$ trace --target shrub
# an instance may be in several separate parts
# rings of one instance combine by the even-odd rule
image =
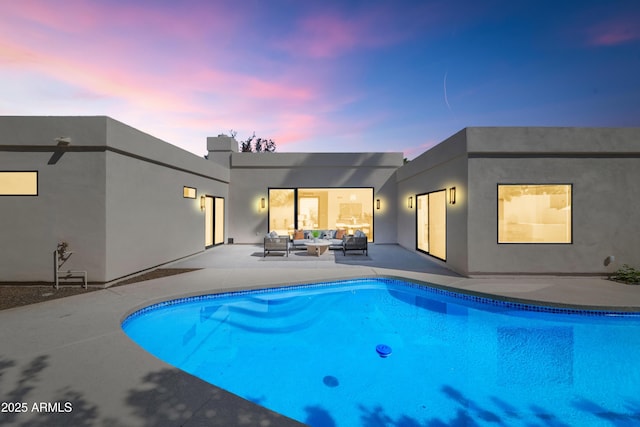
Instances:
[[[632,284],[636,285],[640,284],[640,271],[624,263],[621,268],[614,272],[610,279],[628,284]]]

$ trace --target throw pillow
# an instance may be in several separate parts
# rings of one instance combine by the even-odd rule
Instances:
[[[305,239],[304,231],[302,230],[295,230],[294,235],[294,240],[301,240]]]
[[[342,229],[340,229],[336,231],[335,239],[342,239],[346,233],[346,230]]]

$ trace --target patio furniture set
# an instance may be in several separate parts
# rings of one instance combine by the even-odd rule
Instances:
[[[363,254],[368,255],[368,246],[367,237],[361,230],[356,230],[353,235],[347,235],[345,230],[296,230],[293,236],[281,236],[274,232],[267,234],[264,238],[264,247],[263,254],[264,258],[269,252],[285,252],[288,258],[289,252],[295,249],[307,249],[307,255],[319,257],[330,249],[335,250],[341,250],[346,257],[347,251],[362,251]]]

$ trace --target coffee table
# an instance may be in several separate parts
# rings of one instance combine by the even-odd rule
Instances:
[[[319,256],[326,252],[331,244],[331,242],[327,240],[318,239],[318,240],[310,242],[306,242],[304,243],[307,249],[307,255]]]

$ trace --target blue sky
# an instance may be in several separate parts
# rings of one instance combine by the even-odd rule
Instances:
[[[0,115],[107,115],[201,156],[206,150],[206,137],[235,130],[239,140],[255,135],[275,139],[279,151],[402,151],[410,159],[466,126],[640,126],[640,0],[436,1],[192,1],[26,0],[0,3]]]

